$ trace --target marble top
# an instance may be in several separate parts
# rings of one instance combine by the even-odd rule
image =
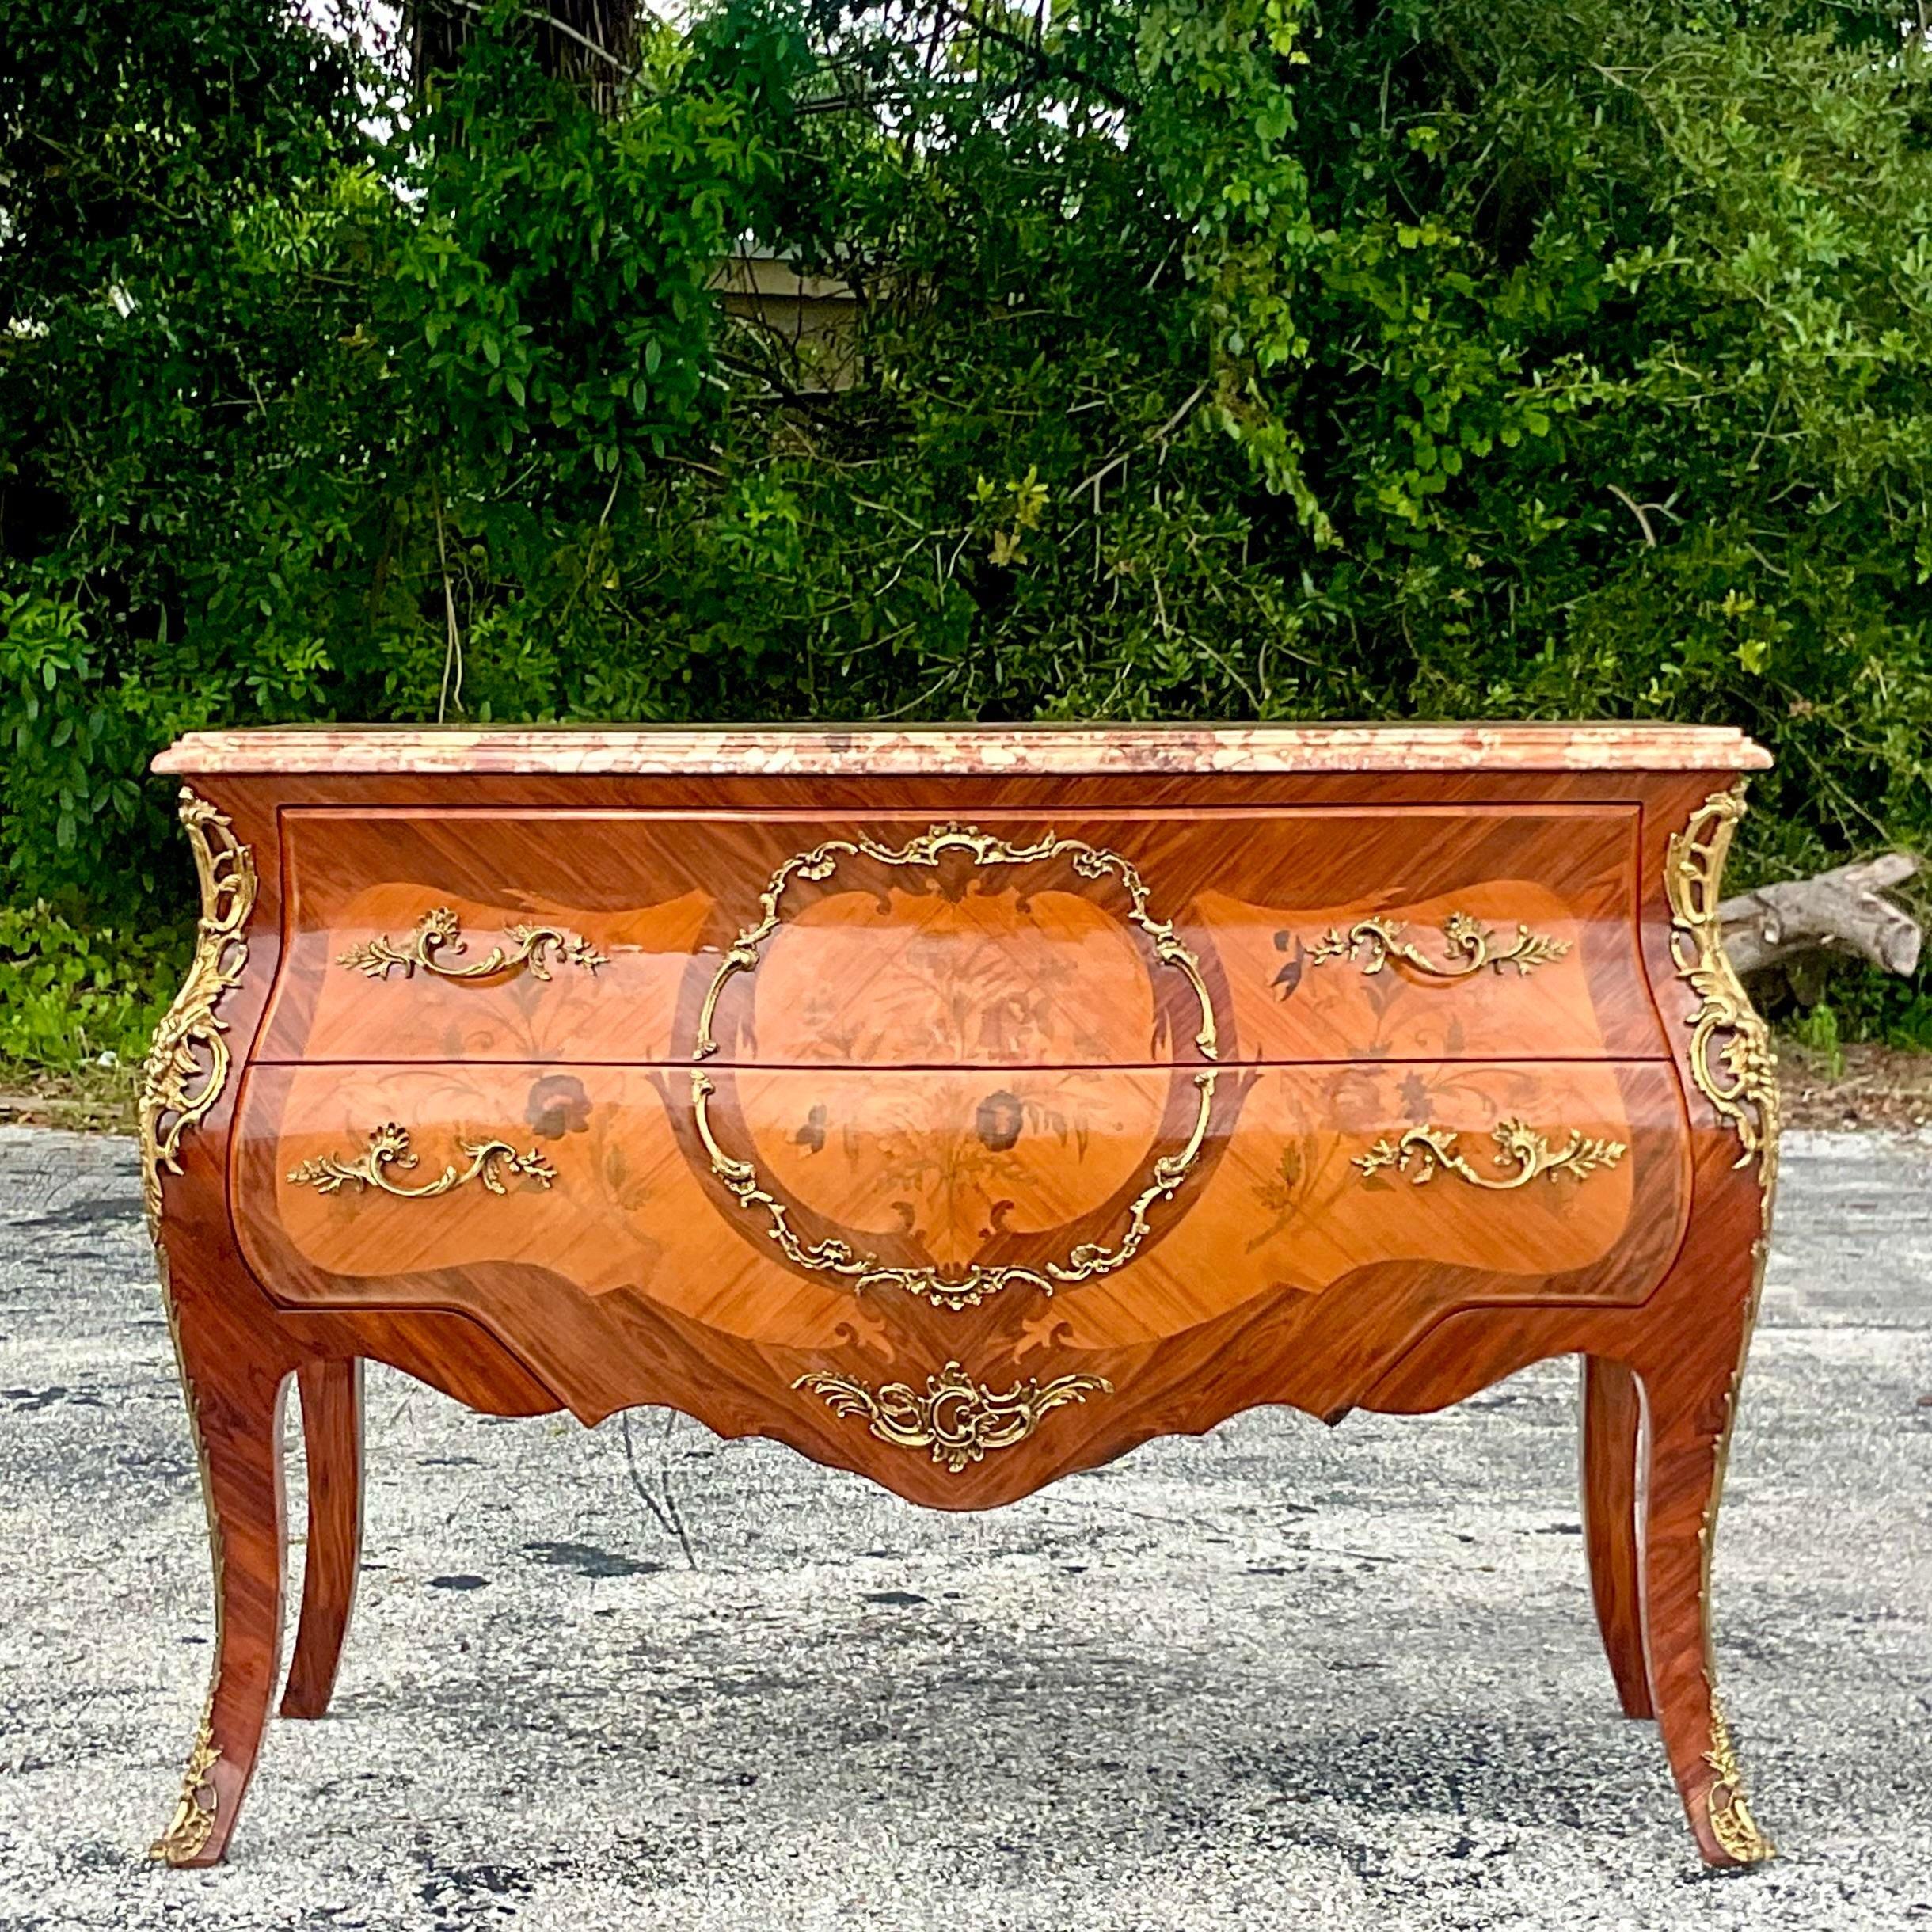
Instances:
[[[1742,771],[1769,767],[1770,755],[1733,728],[1641,723],[826,726],[740,725],[638,727],[291,727],[191,732],[154,759],[153,770],[163,774],[485,774],[842,775],[1351,773],[1481,770]]]

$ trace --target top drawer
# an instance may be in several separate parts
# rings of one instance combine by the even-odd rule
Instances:
[[[531,811],[290,809],[283,816],[287,940],[258,1056],[270,1060],[540,1060],[827,1066],[1103,1066],[1197,1062],[1656,1056],[1664,1052],[1637,953],[1634,807],[1455,805],[1070,815],[976,810],[968,825],[900,809],[860,816]]]

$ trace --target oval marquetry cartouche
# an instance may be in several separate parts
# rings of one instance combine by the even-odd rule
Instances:
[[[206,734],[171,751],[204,897],[195,967],[158,1037],[143,1094],[144,1173],[208,1491],[222,1624],[218,1672],[162,1857],[195,1865],[222,1855],[257,1752],[275,1667],[279,1402],[298,1378],[310,1445],[311,1552],[291,1714],[325,1706],[359,1555],[359,1361],[386,1360],[489,1413],[675,1405],[724,1435],[767,1434],[937,1508],[995,1506],[1147,1440],[1275,1402],[1322,1416],[1441,1407],[1550,1354],[1584,1356],[1587,1550],[1612,1672],[1626,1707],[1654,1710],[1704,1856],[1728,1864],[1765,1855],[1705,1663],[1706,1549],[1757,1289],[1777,1127],[1767,1044],[1717,943],[1718,877],[1756,749],[1733,733],[1685,727],[1489,727],[1047,731]]]

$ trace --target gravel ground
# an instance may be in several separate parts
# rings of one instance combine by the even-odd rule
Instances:
[[[899,1932],[1251,1932],[1318,1916],[1322,1928],[1932,1928],[1932,1141],[1808,1133],[1788,1140],[1779,1237],[1732,1466],[1717,1575],[1720,1655],[1758,1810],[1784,1855],[1763,1871],[1714,1878],[1698,1866],[1652,1726],[1621,1720],[1590,1621],[1575,1498],[1573,1365],[1546,1363],[1436,1418],[1354,1417],[1334,1432],[1285,1412],[1242,1417],[1201,1442],[1164,1442],[991,1516],[930,1516],[768,1443],[718,1444],[694,1424],[648,1411],[603,1426],[481,1420],[389,1371],[373,1373],[367,1574],[332,1718],[272,1727],[229,1867],[201,1875],[150,1869],[140,1851],[168,1815],[207,1675],[207,1578],[191,1454],[141,1229],[131,1143],[0,1128],[0,1928],[667,1928],[720,1932],[878,1925]]]

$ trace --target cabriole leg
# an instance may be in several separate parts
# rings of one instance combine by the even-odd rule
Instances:
[[[202,1472],[214,1572],[216,1637],[211,1687],[173,1817],[150,1851],[153,1858],[173,1865],[203,1866],[219,1863],[224,1854],[256,1761],[272,1698],[280,1654],[284,1536],[280,1424],[286,1372],[255,1357],[242,1335],[201,1330],[188,1311],[170,1308],[183,1384]]]
[[[363,1534],[363,1364],[359,1359],[306,1362],[297,1371],[307,1470],[307,1536],[302,1603],[295,1645],[280,1711],[285,1718],[318,1718],[325,1713],[332,1695],[356,1593]]]
[[[1583,1519],[1591,1582],[1598,1623],[1622,1710],[1633,1719],[1654,1716],[1644,1640],[1640,1550],[1637,1517],[1637,1473],[1641,1420],[1641,1400],[1635,1376],[1626,1365],[1604,1356],[1582,1357],[1581,1440]]]
[[[1749,1865],[1772,1857],[1773,1848],[1753,1819],[1717,1687],[1709,1602],[1710,1556],[1748,1314],[1713,1325],[1668,1364],[1645,1369],[1642,1377],[1649,1445],[1644,1551],[1646,1637],[1651,1687],[1664,1742],[1689,1819],[1706,1862],[1718,1866]]]

